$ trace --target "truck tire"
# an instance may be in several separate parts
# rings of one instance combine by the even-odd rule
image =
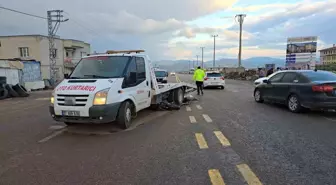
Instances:
[[[182,88],[180,88],[175,90],[174,89],[173,95],[174,99],[174,103],[179,106],[181,106],[183,104],[184,96],[184,92]]]
[[[6,99],[8,96],[8,90],[4,88],[0,88],[0,100]]]
[[[16,85],[12,87],[19,95],[21,97],[28,97],[29,95],[24,87],[18,84],[16,84]]]
[[[19,97],[19,95],[12,87],[12,85],[8,84],[6,84],[5,87],[8,91],[9,92],[9,96],[12,97]]]
[[[0,87],[2,83],[3,84],[6,84],[7,82],[7,78],[3,76],[0,76]]]
[[[117,117],[117,120],[116,120],[118,124],[122,129],[126,129],[130,127],[132,122],[132,104],[128,101],[126,101],[122,103],[119,109]]]

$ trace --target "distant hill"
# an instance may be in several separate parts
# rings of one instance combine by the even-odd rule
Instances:
[[[267,64],[271,64],[275,63],[276,67],[281,67],[285,66],[285,61],[286,60],[282,59],[267,57],[253,57],[243,60],[242,61],[242,66],[246,68],[251,68],[264,67],[266,63]],[[167,69],[169,71],[187,71],[189,67],[189,60],[163,60],[159,61],[155,61],[153,62],[154,66],[161,68]],[[237,67],[238,65],[238,61],[237,59],[227,58],[221,58],[223,59],[216,60],[216,66],[223,67]],[[213,63],[213,61],[208,61],[204,62],[205,67],[212,67]],[[194,62],[190,62],[190,66],[192,67],[193,63]],[[200,66],[200,61],[199,64]]]

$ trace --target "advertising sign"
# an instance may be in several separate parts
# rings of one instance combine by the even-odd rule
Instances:
[[[316,61],[317,41],[318,38],[315,36],[312,36],[308,37],[301,37],[289,38],[287,39],[286,58],[286,67],[292,67],[305,69],[309,68],[309,64]]]

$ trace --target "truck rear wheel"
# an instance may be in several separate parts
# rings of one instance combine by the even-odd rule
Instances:
[[[180,89],[176,89],[174,92],[174,97],[173,95],[174,99],[174,103],[177,105],[181,106],[183,104],[184,96],[184,92],[182,88],[178,88]]]
[[[119,109],[119,110],[116,122],[117,121],[118,125],[119,124],[121,128],[126,129],[130,127],[132,120],[132,104],[128,101],[126,101],[122,103]]]

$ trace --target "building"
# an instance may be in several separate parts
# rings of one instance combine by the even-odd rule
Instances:
[[[320,50],[320,60],[322,64],[325,64],[336,63],[336,46],[334,43],[333,47],[327,48]]]
[[[50,79],[50,72],[49,49],[49,41],[47,36],[39,35],[15,35],[11,36],[0,36],[0,59],[6,59],[19,58],[23,60],[36,60],[41,62],[41,71],[43,79]],[[56,78],[61,80],[64,76],[64,74],[69,74],[81,57],[87,54],[90,54],[90,44],[81,41],[69,39],[65,39],[55,38],[56,58]]]

